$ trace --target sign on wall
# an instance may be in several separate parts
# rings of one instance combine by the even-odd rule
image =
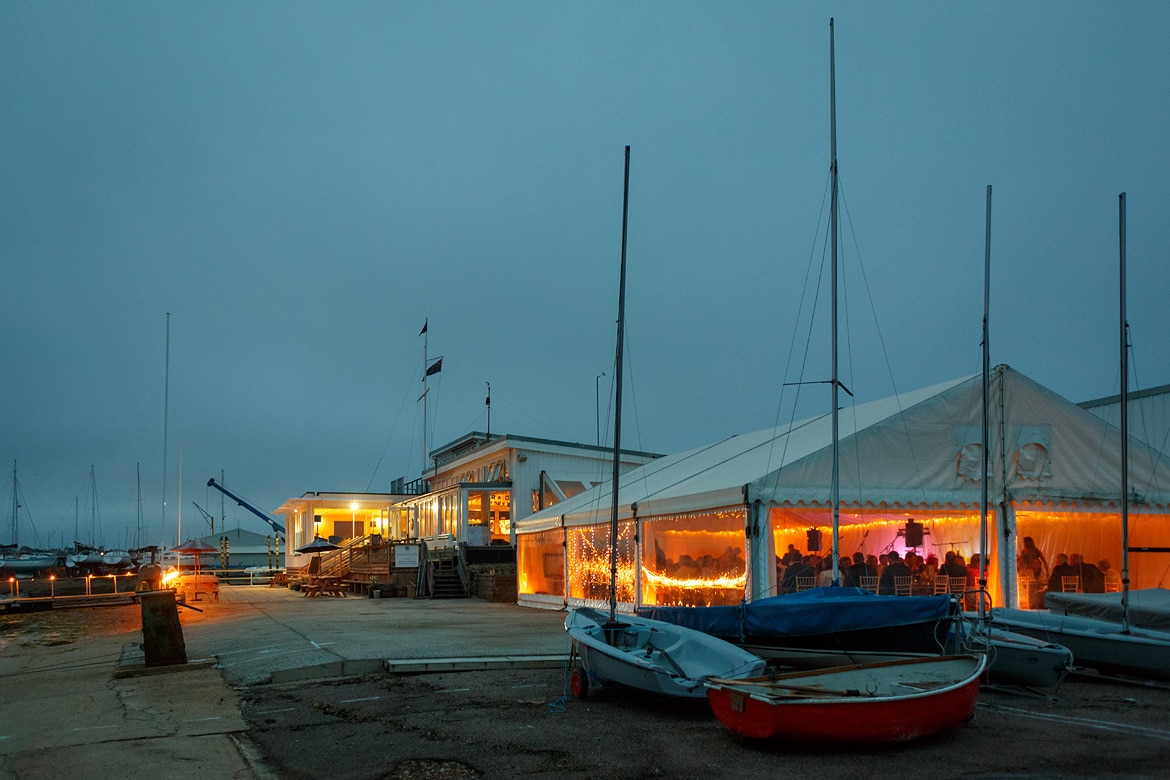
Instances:
[[[395,568],[418,568],[420,554],[419,545],[413,544],[405,544],[394,546],[395,555],[394,564]]]

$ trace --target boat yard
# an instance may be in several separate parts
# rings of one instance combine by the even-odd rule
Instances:
[[[1170,699],[1164,686],[1104,684],[1091,675],[1071,678],[1054,698],[1006,690],[984,690],[973,720],[941,736],[896,749],[756,745],[736,738],[715,720],[705,702],[666,703],[616,689],[597,690],[585,703],[568,697],[562,660],[568,651],[562,613],[473,600],[309,599],[285,588],[223,587],[221,600],[200,612],[180,611],[190,663],[173,674],[116,677],[119,667],[134,668],[133,648],[141,641],[138,607],[62,611],[0,618],[0,695],[12,701],[34,680],[45,707],[6,707],[0,719],[0,772],[24,778],[57,777],[61,760],[93,767],[118,767],[119,777],[162,777],[197,759],[202,770],[220,776],[502,777],[523,774],[548,777],[706,776],[805,771],[842,777],[904,770],[907,760],[939,777],[1006,773],[1051,776],[1113,770],[1129,776],[1159,776],[1170,744]],[[390,674],[389,660],[431,661],[429,674]],[[79,707],[77,689],[91,692]]]

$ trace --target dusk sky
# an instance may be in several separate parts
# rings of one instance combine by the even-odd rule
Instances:
[[[829,409],[827,385],[783,386],[829,379],[828,272],[824,255],[829,183],[829,16],[835,16],[842,250],[841,376],[860,403],[980,371],[986,185],[993,185],[991,355],[1074,402],[1118,393],[1118,193],[1127,192],[1128,304],[1135,389],[1170,383],[1170,163],[1170,3],[566,2],[11,2],[0,3],[0,463],[19,472],[21,544],[134,544],[140,467],[144,544],[176,542],[181,472],[183,537],[208,532],[192,501],[219,515],[220,497],[205,486],[212,476],[267,511],[307,491],[387,491],[393,478],[417,479],[423,466],[423,323],[428,322],[429,356],[444,358],[426,409],[431,449],[487,426],[484,398],[491,382],[491,431],[595,444],[599,386],[603,436],[615,345],[624,145],[631,149],[624,446],[669,454]],[[11,541],[12,473],[0,479],[0,542]],[[228,526],[268,531],[256,518],[229,504]],[[96,474],[98,523],[91,523],[90,465]],[[169,395],[164,389],[170,311]]]

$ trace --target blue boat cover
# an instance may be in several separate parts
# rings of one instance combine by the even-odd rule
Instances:
[[[948,595],[901,597],[876,595],[864,589],[848,587],[817,588],[733,606],[689,607],[646,607],[636,611],[641,616],[672,623],[724,638],[773,638],[820,635],[879,628],[889,628],[942,620],[950,615],[951,603]]]

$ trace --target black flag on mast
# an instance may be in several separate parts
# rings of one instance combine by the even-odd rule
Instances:
[[[425,376],[431,376],[440,372],[442,367],[442,358],[440,358],[425,370]]]
[[[427,332],[428,326],[429,318],[424,320],[424,325],[420,331],[419,335],[421,336]]]

